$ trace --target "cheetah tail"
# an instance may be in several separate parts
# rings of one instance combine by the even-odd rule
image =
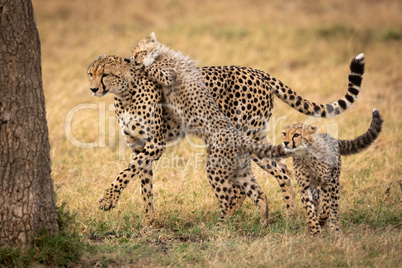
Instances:
[[[285,158],[291,156],[286,153],[284,148],[281,144],[277,145],[267,144],[260,141],[250,140],[247,136],[243,136],[242,139],[243,149],[244,149],[253,154],[254,154],[260,158],[276,158],[280,159],[281,158]]]
[[[270,86],[274,88],[275,95],[284,102],[293,108],[304,114],[316,117],[321,117],[332,118],[344,112],[353,106],[353,104],[357,99],[357,95],[359,94],[365,65],[364,60],[364,55],[362,52],[352,60],[350,64],[350,73],[348,79],[349,80],[348,89],[344,97],[330,104],[317,104],[303,98],[289,88],[280,81],[273,78],[269,78],[270,82]]]
[[[372,115],[372,121],[370,126],[366,133],[365,133],[353,140],[338,140],[339,148],[341,155],[349,155],[358,153],[367,148],[376,140],[380,133],[382,129],[383,120],[378,110],[374,109]]]

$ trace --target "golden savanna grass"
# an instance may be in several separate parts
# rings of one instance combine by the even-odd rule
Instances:
[[[402,176],[401,160],[402,38],[402,1],[373,1],[279,1],[186,1],[182,0],[56,1],[33,0],[34,9],[42,47],[42,69],[51,147],[52,172],[59,205],[64,203],[77,214],[77,230],[88,245],[80,265],[186,266],[237,267],[302,266],[356,266],[395,267],[401,264],[401,206],[402,190],[398,184]],[[218,217],[218,204],[207,181],[203,165],[206,151],[193,145],[202,143],[191,136],[168,149],[155,168],[154,185],[156,221],[152,227],[146,227],[138,179],[134,179],[124,192],[117,207],[111,212],[99,211],[97,200],[117,174],[129,164],[130,150],[122,145],[112,107],[113,97],[94,98],[90,93],[86,70],[90,63],[102,54],[129,56],[134,44],[153,31],[160,41],[197,59],[200,65],[234,65],[249,66],[263,70],[280,79],[306,99],[321,103],[334,101],[346,92],[350,60],[362,51],[366,56],[366,70],[359,99],[352,110],[332,120],[309,120],[339,138],[352,139],[365,131],[370,124],[372,108],[378,108],[385,120],[382,133],[374,145],[359,155],[344,157],[341,178],[341,228],[343,235],[337,240],[326,229],[322,237],[316,239],[309,236],[306,229],[304,209],[297,198],[297,214],[288,220],[284,215],[284,207],[277,182],[257,167],[252,167],[257,179],[269,198],[271,226],[268,230],[260,229],[255,207],[249,200],[220,231],[214,227]],[[296,121],[304,121],[308,118],[289,107],[276,98],[269,137],[278,145],[283,126]],[[78,143],[87,143],[95,148],[85,149]]]

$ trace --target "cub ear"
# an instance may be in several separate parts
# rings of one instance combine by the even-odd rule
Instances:
[[[309,130],[312,134],[313,133],[318,131],[318,126],[309,126]]]
[[[151,32],[150,34],[146,39],[148,43],[155,43],[157,42],[156,37],[154,32]]]
[[[97,60],[99,60],[106,57],[106,56],[107,55],[103,54],[99,56]]]

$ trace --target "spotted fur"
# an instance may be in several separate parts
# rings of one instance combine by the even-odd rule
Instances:
[[[311,234],[315,235],[319,235],[328,218],[330,218],[330,228],[336,234],[340,232],[339,227],[339,202],[340,198],[339,187],[339,180],[341,165],[341,155],[348,155],[360,152],[370,146],[377,138],[381,130],[383,121],[378,111],[374,109],[371,125],[367,132],[353,140],[339,140],[334,138],[327,134],[317,133],[318,129],[316,126],[311,126],[300,123],[293,124],[285,128],[283,132],[283,144],[285,150],[293,153],[293,161],[296,179],[299,185],[301,193],[301,200],[307,212],[308,224]],[[323,197],[321,213],[319,215],[320,195],[322,191]]]
[[[269,146],[270,142],[267,136],[268,122],[271,115],[273,106],[274,94],[290,106],[305,114],[320,117],[333,117],[351,108],[359,93],[364,69],[364,54],[360,54],[352,60],[350,66],[351,72],[349,76],[348,90],[344,97],[330,104],[318,104],[309,101],[300,96],[279,80],[262,71],[246,67],[232,66],[210,66],[201,68],[204,83],[220,109],[232,122],[236,128],[241,129],[248,138],[254,141],[263,141]],[[271,175],[275,177],[282,189],[283,198],[289,213],[293,214],[295,209],[294,200],[294,189],[290,170],[281,162],[255,156],[251,159]],[[145,58],[144,64],[149,66],[159,55],[154,50],[149,53],[141,47],[147,43],[156,42],[155,34],[152,34],[139,42],[132,52],[133,58]],[[171,114],[165,112],[164,116],[167,141],[173,141],[186,135],[181,124],[174,121]],[[152,184],[141,186],[151,191]]]
[[[203,82],[201,71],[189,57],[171,49],[160,43],[152,36],[137,45],[134,51],[136,64],[144,65],[144,70],[150,79],[162,85],[163,89],[164,101],[168,105],[166,109],[173,121],[178,122],[184,121],[184,127],[204,140],[207,146],[207,172],[209,180],[220,203],[222,221],[228,215],[232,215],[239,199],[243,201],[246,194],[253,200],[257,207],[264,225],[268,225],[268,205],[266,196],[254,178],[249,164],[249,152],[256,154],[259,158],[286,157],[283,146],[276,146],[253,142],[237,128],[234,127],[230,119],[223,114]],[[226,191],[220,188],[224,182],[230,182],[234,187],[229,184],[224,187]],[[236,190],[240,188],[240,193]]]
[[[91,91],[98,90],[94,95],[102,96],[108,92],[115,94],[115,102],[116,112],[123,135],[127,142],[134,152],[143,154],[150,164],[142,166],[139,172],[141,183],[141,191],[145,204],[148,217],[152,221],[154,208],[152,194],[152,161],[156,160],[163,152],[165,142],[173,141],[183,136],[185,132],[181,123],[173,121],[170,115],[164,108],[162,117],[159,113],[154,113],[155,120],[150,120],[158,125],[161,120],[161,125],[152,126],[154,134],[161,131],[164,136],[158,141],[148,138],[152,131],[142,122],[148,122],[146,110],[150,108],[154,109],[163,102],[159,86],[145,77],[141,66],[132,64],[131,60],[113,56],[102,56],[87,69],[91,82]],[[311,114],[313,103],[299,96],[293,90],[289,96],[289,88],[273,77],[261,71],[250,68],[234,66],[211,66],[201,68],[203,81],[221,111],[229,118],[235,127],[241,129],[242,133],[248,137],[252,144],[262,141],[267,145],[271,144],[267,137],[268,123],[273,106],[273,98],[274,94],[299,111],[306,114]],[[290,171],[282,162],[268,158],[262,158],[252,155],[252,160],[276,179],[281,187],[284,201],[289,212],[293,213],[295,208],[294,201],[294,190]],[[101,200],[101,208],[107,210],[115,206],[121,192],[133,176],[129,167],[117,177],[108,192]],[[221,189],[226,192],[229,188],[241,192],[226,180],[222,184],[216,182],[216,188]],[[357,57],[351,63],[364,69],[363,57]],[[145,64],[149,66],[157,55],[149,53]],[[114,85],[120,85],[120,90],[114,89],[110,78],[115,79]],[[111,73],[117,73],[106,78],[102,75]],[[315,113],[316,117],[323,113]],[[241,200],[236,204],[242,204]],[[110,85],[112,89],[108,89]],[[158,148],[155,144],[159,144]],[[159,151],[155,151],[157,147]]]

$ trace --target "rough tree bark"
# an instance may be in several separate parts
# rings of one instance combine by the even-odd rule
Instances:
[[[36,232],[43,229],[47,229],[51,232],[58,231],[57,215],[55,208],[55,199],[52,179],[50,175],[50,148],[45,109],[45,104],[42,83],[40,41],[34,18],[31,0],[0,0],[0,246],[29,241]]]

